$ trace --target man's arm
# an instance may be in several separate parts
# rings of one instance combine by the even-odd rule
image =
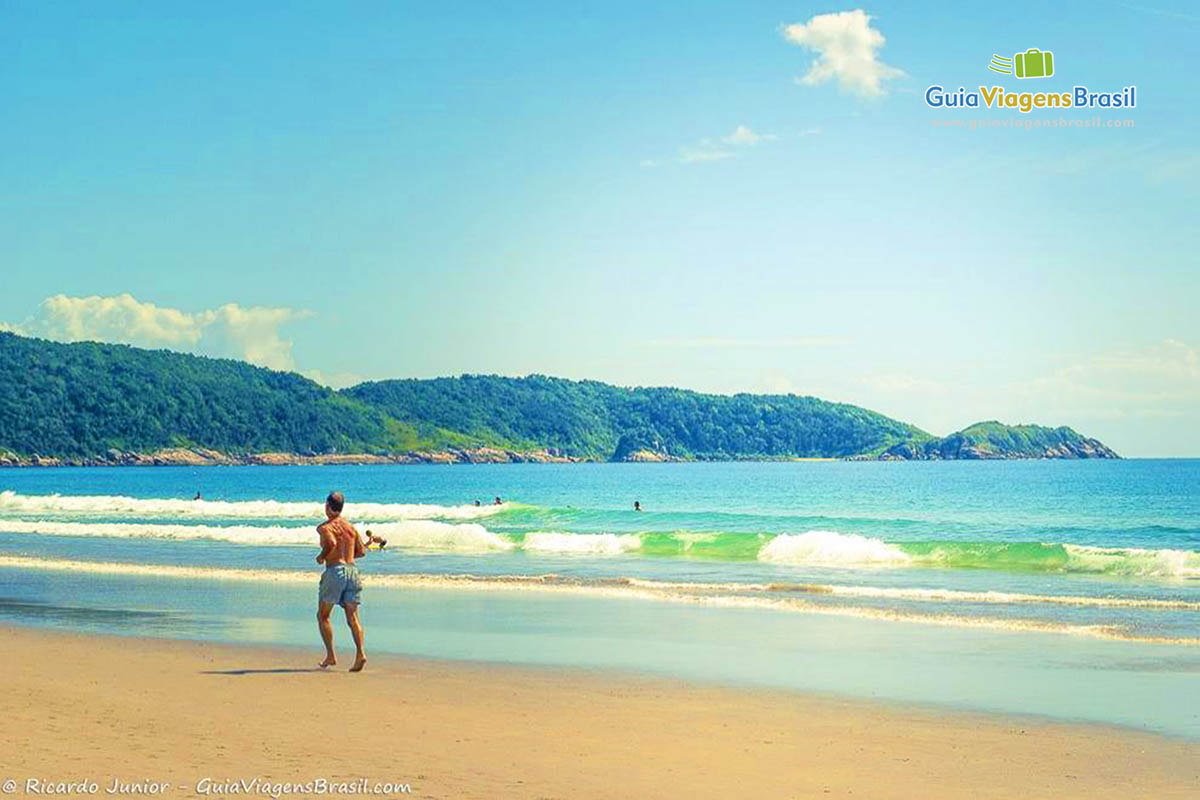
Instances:
[[[316,563],[324,563],[327,557],[332,551],[335,545],[334,539],[324,523],[317,528],[320,539],[321,550],[316,559]]]
[[[366,546],[356,528],[352,525],[349,527],[354,534],[354,557],[359,558],[364,557],[367,551]]]

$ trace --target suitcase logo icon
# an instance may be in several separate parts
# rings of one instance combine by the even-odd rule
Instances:
[[[1013,75],[1019,79],[1051,77],[1054,73],[1054,64],[1053,53],[1049,51],[1043,51],[1036,48],[1031,48],[1023,53],[1018,53],[1010,58],[994,54],[989,65],[989,69],[995,72]]]

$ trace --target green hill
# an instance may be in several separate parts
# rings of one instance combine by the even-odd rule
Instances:
[[[413,460],[511,460],[554,457],[588,460],[787,459],[796,457],[931,459],[1038,457],[1116,457],[1105,445],[1068,429],[982,423],[940,439],[912,426],[856,406],[791,395],[713,395],[672,388],[624,388],[593,381],[575,381],[536,375],[522,378],[469,375],[456,378],[373,381],[337,393],[303,377],[228,360],[96,343],[63,344],[0,332],[0,463],[48,457],[79,462],[128,463],[128,454],[152,454],[171,449],[204,451],[200,460],[251,459],[255,454],[280,453],[312,458],[371,456]]]
[[[934,438],[921,442],[904,443],[888,449],[882,457],[923,460],[936,459],[1056,458],[1119,458],[1117,454],[1098,440],[1085,437],[1068,427],[1053,428],[1036,425],[1008,425],[995,421],[979,422],[947,437]]]
[[[431,428],[400,423],[377,410],[295,374],[278,372],[234,361],[97,343],[64,344],[0,333],[0,448],[16,454],[79,458],[103,456],[110,450],[148,452],[171,447],[202,447],[233,454],[274,451],[294,453],[378,453],[448,445],[457,438]]]
[[[672,388],[623,388],[592,381],[574,381],[537,375],[521,378],[469,375],[429,380],[393,380],[362,384],[345,391],[348,396],[380,408],[395,418],[410,423],[425,422],[473,436],[491,435],[519,445],[548,448],[575,457],[604,460],[625,460],[633,458],[733,459],[746,458],[836,457],[880,452],[900,442],[930,438],[924,431],[863,408],[792,395],[713,395]]]

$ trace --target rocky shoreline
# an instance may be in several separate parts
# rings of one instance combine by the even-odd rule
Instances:
[[[965,441],[958,437],[953,436],[919,445],[904,443],[890,448],[877,456],[870,456],[866,460],[1008,460],[1077,459],[1120,459],[1120,455],[1096,439],[1082,439],[1077,442],[1067,442],[1047,446],[1041,451],[1005,451]]]
[[[412,451],[396,454],[301,454],[277,452],[246,454],[229,454],[205,448],[168,448],[149,453],[111,450],[102,457],[63,458],[36,455],[24,456],[0,451],[0,467],[34,468],[38,467],[193,466],[265,466],[467,464],[548,463],[593,463],[598,460],[565,455],[555,450],[519,451],[488,447],[458,448],[436,451]],[[1093,439],[1084,445],[1051,447],[1040,453],[987,451],[973,446],[960,446],[948,452],[933,448],[925,450],[907,444],[894,447],[880,454],[864,454],[839,458],[804,458],[768,457],[760,459],[718,459],[732,461],[891,461],[980,460],[1104,459],[1121,458],[1115,452]],[[689,459],[648,450],[640,450],[627,454],[622,463],[676,463],[719,460],[708,458]]]
[[[308,465],[425,464],[553,463],[573,463],[583,460],[548,450],[523,452],[496,448],[483,447],[430,451],[413,451],[397,454],[301,454],[274,452],[247,454],[229,454],[205,448],[169,448],[147,453],[111,450],[103,456],[79,458],[62,458],[36,455],[26,456],[0,452],[0,466],[16,467],[125,466],[224,466],[247,465],[275,466]]]

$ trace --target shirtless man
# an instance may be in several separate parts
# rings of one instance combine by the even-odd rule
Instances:
[[[328,495],[325,506],[327,521],[318,527],[321,549],[315,560],[325,565],[319,586],[319,599],[317,615],[319,630],[326,649],[326,659],[318,666],[325,668],[336,664],[333,642],[333,632],[330,616],[334,605],[342,605],[356,648],[356,659],[349,672],[359,672],[365,667],[366,659],[363,644],[364,634],[358,613],[362,584],[355,558],[365,556],[365,547],[355,528],[341,516],[345,501],[342,493],[334,491]]]

